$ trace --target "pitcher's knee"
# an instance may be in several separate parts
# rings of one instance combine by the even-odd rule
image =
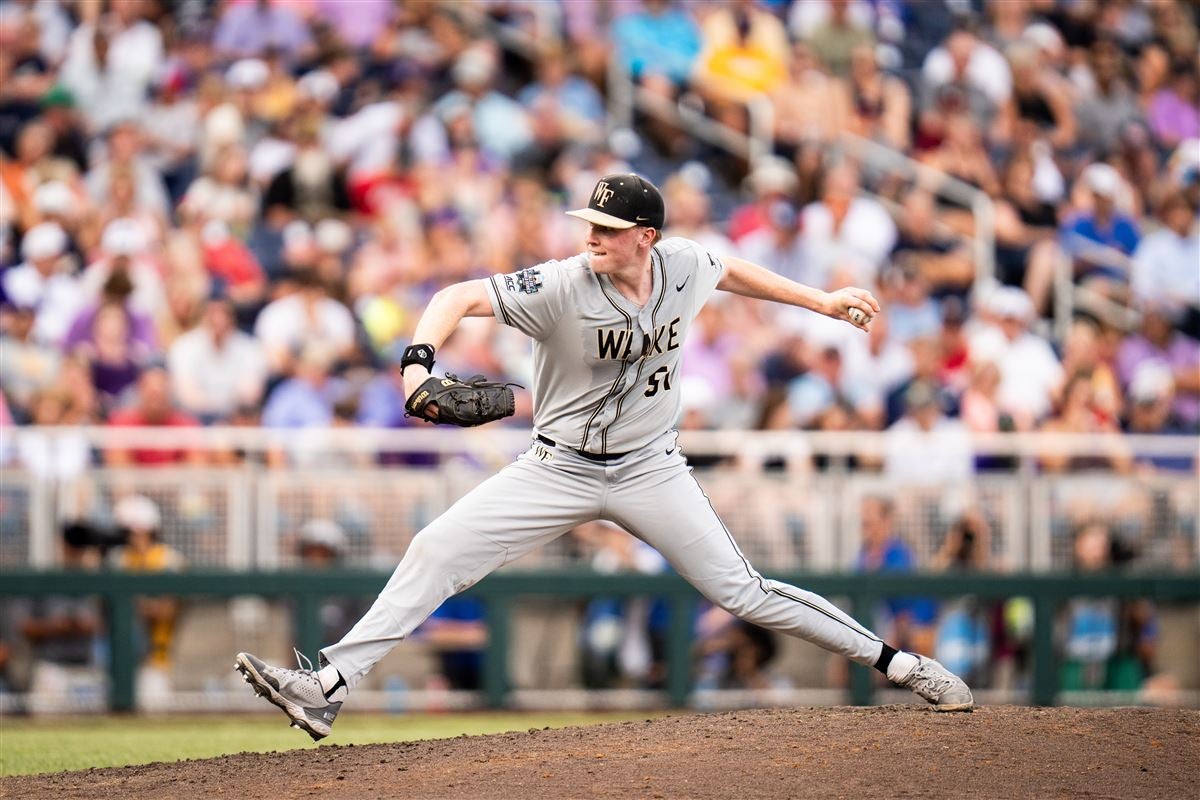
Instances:
[[[757,615],[768,597],[759,584],[752,582],[730,587],[726,590],[710,596],[710,600],[733,615],[750,622],[754,622]]]

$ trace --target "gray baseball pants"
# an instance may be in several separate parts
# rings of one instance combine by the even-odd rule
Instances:
[[[341,641],[322,650],[325,660],[335,666],[351,688],[449,597],[468,588],[497,568],[558,537],[582,523],[600,519],[611,521],[655,547],[675,569],[711,602],[756,625],[807,640],[864,665],[873,665],[881,655],[882,640],[819,595],[761,576],[746,559],[712,507],[677,446],[675,432],[667,432],[639,450],[607,463],[589,460],[560,445],[552,448],[537,442],[517,460],[475,488],[415,536],[404,557],[370,609]]]

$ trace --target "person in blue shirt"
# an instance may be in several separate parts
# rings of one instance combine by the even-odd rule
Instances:
[[[332,422],[334,405],[346,392],[345,382],[329,375],[336,355],[328,345],[316,341],[306,344],[297,363],[294,376],[278,385],[267,400],[262,415],[262,426],[270,428],[291,428],[328,427]]]
[[[651,74],[660,75],[669,79],[678,87],[683,86],[689,79],[702,47],[700,30],[691,15],[668,0],[644,0],[642,10],[620,17],[613,25],[611,34],[616,56],[635,80],[641,80]]]
[[[1075,261],[1075,278],[1077,282],[1097,280],[1126,287],[1129,282],[1128,258],[1136,249],[1140,240],[1140,234],[1136,221],[1116,208],[1116,200],[1122,184],[1119,174],[1108,164],[1096,163],[1088,166],[1079,177],[1094,199],[1092,212],[1078,214],[1067,219],[1061,232],[1062,249]],[[1118,255],[1101,251],[1097,246],[1117,251]]]
[[[880,497],[870,497],[863,502],[861,522],[862,542],[857,564],[858,571],[866,573],[875,572],[911,572],[917,568],[916,557],[909,546],[894,528],[894,507],[891,500]],[[938,613],[937,603],[929,598],[910,597],[906,598],[889,598],[884,601],[893,629],[893,639],[904,643],[905,648],[933,650],[935,635],[935,624]]]
[[[479,690],[482,686],[483,664],[483,653],[487,640],[487,631],[484,619],[485,609],[481,601],[471,597],[456,596],[448,599],[419,627],[417,635],[437,654],[440,675],[452,690]]]

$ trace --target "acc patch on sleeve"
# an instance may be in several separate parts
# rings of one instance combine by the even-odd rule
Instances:
[[[539,291],[543,283],[543,277],[538,269],[530,267],[520,270],[513,274],[503,276],[506,290],[512,292],[520,292],[533,295]]]

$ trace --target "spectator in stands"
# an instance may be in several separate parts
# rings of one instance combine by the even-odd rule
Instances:
[[[885,409],[884,427],[892,425],[903,417],[906,412],[906,393],[914,383],[925,383],[936,387],[938,404],[944,414],[951,417],[957,416],[958,404],[956,395],[946,386],[942,384],[943,351],[941,342],[937,336],[927,336],[913,339],[907,343],[908,358],[904,369],[898,371],[900,377],[894,382],[890,381],[884,385],[885,397]]]
[[[1152,301],[1172,306],[1179,312],[1186,312],[1190,306],[1194,315],[1200,308],[1200,247],[1200,226],[1196,221],[1200,208],[1194,207],[1183,192],[1172,192],[1163,201],[1159,210],[1162,227],[1146,236],[1140,243],[1133,255],[1131,287],[1134,298],[1140,301]]]
[[[1123,431],[1134,434],[1182,436],[1194,433],[1179,421],[1172,409],[1174,398],[1174,380],[1170,368],[1161,361],[1145,361],[1137,367],[1128,391],[1129,398],[1123,420]],[[1195,457],[1145,456],[1135,453],[1135,462],[1142,470],[1188,472],[1194,470],[1196,462]]]
[[[327,570],[345,565],[349,543],[345,530],[334,520],[323,518],[308,519],[301,527],[297,539],[297,547],[301,568],[311,570]],[[318,612],[322,638],[344,636],[366,609],[364,599],[359,597],[336,597],[323,599],[319,605]]]
[[[316,54],[316,44],[308,27],[294,8],[264,0],[253,0],[252,2],[230,3],[225,7],[213,36],[213,45],[218,53],[224,56],[238,58],[261,56],[269,51],[281,53],[293,64],[301,63]]]
[[[884,474],[891,478],[909,484],[918,484],[939,487],[952,487],[969,481],[973,472],[973,456],[966,429],[959,420],[948,418],[939,409],[936,387],[930,383],[914,382],[905,393],[906,416],[887,429],[884,462]]]
[[[881,278],[884,299],[888,306],[890,333],[897,341],[906,344],[916,339],[937,337],[941,331],[941,313],[937,302],[930,295],[930,284],[923,271],[918,257],[907,255],[894,260],[895,265],[886,269]]]
[[[136,690],[138,705],[144,709],[159,708],[171,693],[171,653],[181,608],[179,598],[165,596],[136,598],[136,611],[140,626],[142,662],[138,672]],[[134,494],[122,498],[113,509],[113,520],[124,533],[125,544],[113,554],[114,567],[129,572],[179,572],[185,568],[185,560],[181,553],[162,541],[162,514],[157,504],[143,495]]]
[[[770,96],[775,114],[775,145],[778,152],[794,158],[806,144],[827,142],[834,138],[845,125],[848,112],[842,86],[828,74],[807,43],[801,41],[793,44],[789,58],[787,78],[776,87]]]
[[[829,0],[826,4],[829,10],[822,20],[804,37],[813,49],[815,55],[837,78],[846,78],[850,73],[855,49],[872,47],[875,43],[875,38],[870,27],[854,11],[851,0]]]
[[[1166,148],[1173,148],[1186,139],[1200,137],[1200,81],[1197,76],[1196,66],[1185,61],[1180,61],[1171,66],[1169,83],[1155,94],[1147,110],[1147,120],[1160,145]]]
[[[926,164],[981,191],[990,197],[997,197],[1000,193],[1001,187],[990,157],[984,145],[982,129],[969,114],[959,110],[945,114],[943,136],[937,145],[926,150],[919,158]],[[959,199],[944,201],[940,216],[942,220],[960,235],[969,236],[973,234],[975,223],[972,209]]]
[[[18,462],[36,480],[51,482],[57,487],[57,510],[63,519],[81,518],[88,513],[94,498],[94,490],[88,475],[92,466],[92,452],[88,439],[74,430],[79,426],[93,422],[86,401],[73,396],[66,384],[49,386],[39,391],[31,400],[28,421],[32,427],[16,429],[15,448]],[[72,363],[68,361],[63,370],[64,375],[69,376],[72,370]]]
[[[87,191],[92,201],[98,205],[103,204],[109,196],[114,174],[125,173],[132,175],[136,189],[134,203],[137,208],[147,208],[163,218],[167,217],[170,209],[169,202],[162,176],[144,153],[145,147],[140,125],[131,118],[120,118],[107,127],[104,157],[94,163],[85,178]]]
[[[532,109],[540,98],[549,97],[554,100],[562,115],[565,128],[574,134],[591,134],[604,125],[605,111],[603,99],[590,82],[572,71],[568,53],[558,44],[546,45],[538,54],[536,61],[536,80],[526,86],[518,93],[517,98],[527,109]]]
[[[181,202],[178,212],[181,216],[201,221],[218,220],[225,223],[233,231],[242,235],[247,230],[258,212],[258,199],[251,189],[249,182],[247,154],[240,145],[225,145],[218,150],[207,171],[189,186]]]
[[[929,109],[941,100],[957,95],[960,110],[967,110],[973,118],[987,124],[1002,106],[1010,99],[1012,91],[1012,76],[1007,62],[996,49],[981,39],[965,24],[959,24],[948,36],[943,43],[929,52],[922,66],[922,91],[921,108]]]
[[[936,657],[944,665],[953,664],[964,673],[972,675],[979,682],[991,665],[991,637],[994,618],[1002,612],[1002,606],[972,597],[961,597],[943,605],[938,623]],[[961,573],[989,572],[996,568],[992,556],[991,528],[983,514],[976,510],[969,510],[956,520],[947,533],[942,545],[933,556],[932,565],[935,570]]]
[[[580,626],[581,654],[584,685],[590,688],[607,688],[636,686],[650,688],[661,686],[665,675],[665,633],[666,609],[661,599],[641,597],[627,598],[595,597],[586,604]],[[660,573],[667,569],[666,561],[653,549],[610,522],[597,521],[578,526],[570,534],[595,571],[604,574],[617,572]]]
[[[701,665],[697,679],[697,688],[711,690],[766,690],[787,687],[787,680],[772,673],[770,669],[778,654],[777,635],[773,632],[732,616],[720,608],[714,607],[703,615],[695,649]]]
[[[719,5],[703,6],[698,9],[702,40],[702,50],[693,75],[693,83],[717,102],[742,101],[771,92],[785,79],[790,52],[785,29],[777,17],[751,0],[743,0],[727,6]]]
[[[274,375],[287,375],[292,370],[294,358],[310,341],[322,341],[333,347],[335,359],[349,353],[354,346],[355,328],[354,318],[346,307],[329,296],[325,284],[312,269],[303,269],[295,272],[291,277],[292,290],[267,305],[257,317],[254,333],[266,349],[269,367]]]
[[[896,530],[895,507],[890,499],[874,496],[864,499],[861,508],[861,546],[856,562],[856,569],[863,573],[886,572],[911,572],[917,568],[917,561],[910,546]],[[876,629],[888,630],[890,638],[905,642],[905,648],[927,647],[932,650],[934,643],[934,624],[937,614],[937,604],[926,598],[892,598],[884,601],[888,619]]]
[[[639,9],[616,18],[610,33],[614,54],[628,74],[636,80],[644,80],[650,76],[662,76],[678,87],[684,86],[691,77],[694,65],[701,52],[702,42],[699,28],[689,13],[671,0],[643,0]]]
[[[433,652],[437,660],[437,675],[429,680],[428,688],[473,691],[481,689],[483,684],[483,662],[488,636],[483,603],[478,598],[457,596],[445,601],[413,634]]]
[[[7,270],[0,277],[4,294],[15,304],[37,309],[32,333],[35,339],[48,345],[59,346],[63,342],[76,315],[85,303],[85,294],[77,279],[63,268],[67,265],[61,260],[67,245],[66,236],[60,227],[51,221],[38,225],[27,231],[22,241],[21,250],[24,261],[17,266]]]
[[[433,106],[434,111],[440,114],[460,109],[470,118],[470,130],[485,156],[506,162],[533,141],[529,119],[523,107],[493,87],[497,77],[499,55],[491,48],[476,43],[458,56],[451,72],[457,89],[442,96]]]
[[[1200,431],[1200,343],[1173,328],[1178,313],[1174,308],[1158,303],[1148,303],[1142,306],[1142,323],[1140,331],[1125,339],[1117,354],[1116,364],[1118,376],[1126,390],[1130,387],[1139,368],[1148,361],[1164,363],[1172,372],[1175,394],[1172,410],[1180,424],[1192,432]]]
[[[1135,690],[1141,688],[1147,677],[1154,673],[1158,646],[1159,628],[1153,606],[1147,600],[1135,600],[1122,603],[1110,598],[1078,598],[1069,601],[1065,615],[1064,658],[1060,667],[1060,688],[1067,690]],[[1073,567],[1081,574],[1107,571],[1116,566],[1115,560],[1128,561],[1129,554],[1116,544],[1106,523],[1096,520],[1085,523],[1076,532],[1073,545]]]
[[[161,69],[164,55],[162,36],[158,28],[146,21],[143,0],[116,0],[106,14],[101,14],[101,4],[82,4],[83,22],[72,34],[67,54],[62,66],[62,79],[78,100],[96,129],[102,129],[117,120],[138,117],[145,108],[147,91]]]
[[[295,155],[290,164],[272,178],[262,197],[263,217],[278,216],[277,208],[287,212],[284,216],[287,221],[298,216],[311,224],[325,217],[348,212],[351,208],[345,175],[322,145],[319,129],[310,121],[301,120],[296,123],[295,142]],[[282,228],[286,221],[276,220],[277,227]]]
[[[1097,436],[1119,432],[1117,418],[1097,404],[1091,375],[1083,372],[1068,377],[1055,413],[1043,423],[1040,430],[1056,433],[1067,433]],[[1041,465],[1047,472],[1076,471],[1101,468],[1115,472],[1127,472],[1132,466],[1127,450],[1118,439],[1111,439],[1109,455],[1080,458],[1050,448],[1041,457]]]
[[[842,350],[845,362],[844,375],[846,385],[856,387],[854,398],[855,410],[867,428],[881,431],[887,419],[887,396],[893,388],[906,384],[913,375],[914,361],[911,349],[892,335],[888,308],[884,308],[873,320],[870,332],[866,337],[856,336],[845,341]]]
[[[101,632],[103,628],[101,603],[97,597],[52,596],[21,602],[14,611],[20,619],[17,627],[32,651],[28,691],[37,696],[38,704],[29,710],[37,711],[43,704],[48,708],[81,695],[99,700],[103,691]],[[59,555],[61,568],[72,572],[97,570],[101,564],[101,552],[92,528],[81,525],[67,525],[62,532]]]
[[[1118,44],[1109,38],[1098,37],[1091,46],[1088,53],[1089,80],[1076,107],[1080,143],[1085,146],[1095,155],[1110,152],[1116,143],[1122,129],[1127,123],[1141,119],[1136,96],[1124,77],[1125,69],[1124,58]]]
[[[155,363],[146,367],[138,378],[135,400],[129,405],[114,411],[109,415],[108,425],[114,427],[175,427],[184,428],[195,427],[198,423],[194,418],[174,406],[170,394],[169,374],[165,368]],[[139,447],[128,449],[116,447],[105,451],[106,462],[112,466],[124,466],[131,465],[150,466],[186,463],[203,463],[206,455],[201,450],[178,447],[159,448]]]
[[[314,340],[306,343],[296,362],[293,377],[278,384],[270,394],[263,409],[262,423],[265,427],[292,429],[329,427],[334,421],[336,403],[347,395],[348,390],[344,381],[329,374],[337,356],[329,343]],[[272,464],[283,464],[283,453],[273,453]]]
[[[1000,369],[1001,381],[997,397],[1001,413],[1009,414],[1018,430],[1029,430],[1051,411],[1052,398],[1064,379],[1062,367],[1047,341],[1029,330],[1033,315],[1032,302],[1027,294],[1014,287],[996,287],[984,301],[991,321],[977,330],[970,338],[970,351],[981,358],[994,361]]]
[[[896,226],[886,209],[876,200],[860,195],[860,173],[854,164],[844,161],[830,169],[826,175],[821,199],[804,207],[801,218],[802,236],[809,250],[825,272],[832,277],[826,288],[830,289],[849,284],[874,286],[880,268],[895,244],[897,236]]]
[[[35,317],[35,308],[23,305],[15,305],[3,310],[4,323],[0,335],[0,383],[14,417],[23,422],[30,414],[33,400],[37,393],[51,385],[58,376],[62,355],[58,349],[37,341],[33,336]]]
[[[768,266],[777,273],[789,278],[812,286],[821,287],[828,286],[830,275],[820,270],[827,265],[814,258],[801,234],[801,221],[799,212],[791,201],[778,199],[767,208],[766,226],[744,236],[736,249],[741,257]]]
[[[100,244],[100,257],[86,267],[79,282],[88,299],[101,299],[107,282],[114,274],[125,273],[132,285],[132,292],[128,300],[129,309],[154,320],[167,310],[166,292],[162,276],[154,259],[146,232],[135,220],[124,218],[113,221],[105,227]]]
[[[1057,151],[1065,151],[1075,146],[1077,139],[1077,130],[1070,86],[1054,69],[1044,62],[1042,51],[1031,42],[1019,42],[1008,47],[1007,55],[1013,77],[1013,94],[1001,107],[993,132],[996,139],[1005,143],[1018,139],[1043,138]]]
[[[102,412],[107,413],[121,404],[125,399],[126,393],[136,383],[147,354],[139,351],[133,328],[133,323],[130,313],[121,302],[105,302],[100,304],[91,317],[91,323],[84,339],[73,350],[87,358],[90,365],[93,384],[97,391]]]
[[[843,101],[847,110],[846,131],[879,142],[902,152],[906,152],[911,142],[910,123],[912,100],[910,92],[903,80],[880,69],[877,53],[874,46],[865,42],[856,46],[850,51],[849,72],[844,87],[846,96]]]
[[[1117,210],[1116,203],[1122,184],[1120,176],[1109,164],[1095,163],[1088,166],[1081,175],[1080,182],[1090,191],[1092,208],[1066,219],[1062,231],[1062,247],[1075,261],[1074,274],[1077,281],[1097,283],[1109,287],[1109,294],[1116,290],[1110,287],[1127,286],[1129,281],[1128,258],[1138,246],[1140,235],[1136,222],[1129,216]]]
[[[225,296],[215,294],[207,301],[200,324],[171,344],[167,360],[173,393],[182,409],[206,424],[226,420],[238,406],[257,405],[261,402],[268,374],[266,355],[260,340],[236,329],[233,305]]]

